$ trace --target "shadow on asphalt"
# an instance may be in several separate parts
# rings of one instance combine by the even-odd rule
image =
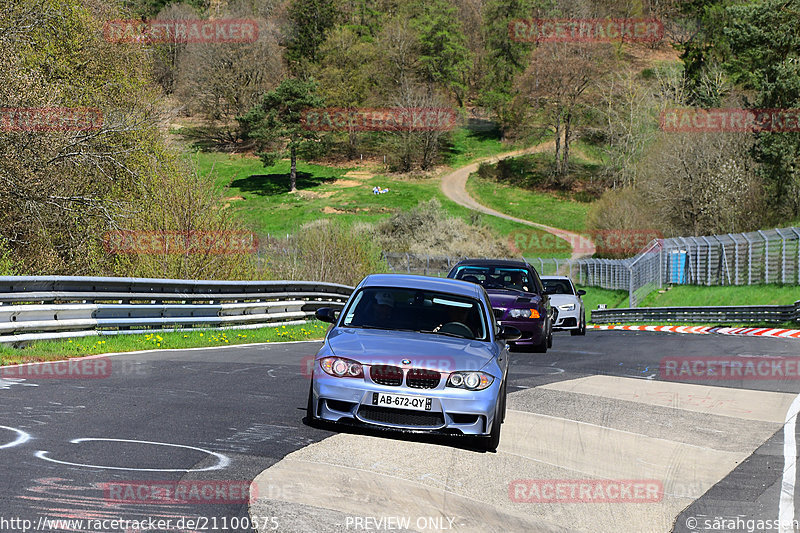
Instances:
[[[336,424],[324,421],[310,421],[305,416],[302,421],[304,425],[317,429],[325,430],[335,433],[344,433],[382,438],[398,441],[417,442],[437,445],[483,453],[488,453],[484,447],[480,437],[476,437],[427,433],[423,432],[411,432],[388,429],[373,428],[362,426],[352,423],[340,423]]]

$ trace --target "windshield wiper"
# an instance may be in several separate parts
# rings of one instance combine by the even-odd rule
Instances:
[[[489,288],[494,288],[504,290],[514,291],[520,293],[526,293],[527,291],[511,287],[497,285],[499,286],[491,287],[486,287]]]
[[[444,335],[457,338],[472,340],[471,338],[445,331],[422,330],[414,330],[419,333]]]
[[[409,329],[397,328],[376,326],[372,325],[358,325],[360,326],[352,325],[347,325],[343,327],[362,329],[373,329],[391,331],[397,331],[414,332],[417,330]]]

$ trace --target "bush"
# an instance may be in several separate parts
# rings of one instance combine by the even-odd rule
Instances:
[[[511,252],[505,243],[498,240],[488,228],[472,225],[457,217],[448,216],[437,199],[432,199],[406,211],[398,213],[378,225],[375,231],[376,239],[385,251],[395,253],[409,253],[421,255],[481,257],[504,257],[511,256]]]
[[[242,239],[246,233],[241,226],[220,208],[221,200],[220,193],[215,188],[212,179],[191,171],[164,168],[160,175],[151,177],[143,182],[139,195],[140,206],[128,218],[123,229],[142,234],[155,234],[166,232],[212,238],[221,238],[221,242],[229,242],[228,237]],[[113,273],[120,276],[171,278],[182,279],[219,279],[224,280],[253,279],[257,277],[255,256],[251,253],[234,251],[226,244],[227,253],[214,253],[212,246],[204,246],[182,253],[169,252],[161,253],[146,253],[143,249],[136,253],[121,253],[114,256]]]
[[[5,276],[18,275],[16,263],[12,257],[12,252],[6,240],[0,237],[0,276]]]
[[[330,220],[318,220],[304,225],[286,240],[273,243],[268,253],[267,274],[271,279],[302,280],[319,281],[355,285],[370,273],[388,272],[388,268],[382,260],[381,251],[372,238],[369,231],[357,226],[352,227]]]

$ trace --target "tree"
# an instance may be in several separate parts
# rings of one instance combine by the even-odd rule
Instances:
[[[759,109],[800,109],[800,33],[798,29],[798,18],[800,14],[800,0],[768,0],[763,2],[731,7],[726,10],[730,23],[724,30],[731,53],[723,65],[734,81],[744,89],[756,92],[751,105]],[[767,186],[775,222],[800,217],[800,132],[795,131],[763,132],[757,134],[756,159],[762,163],[761,172]]]
[[[606,170],[609,178],[606,182],[615,188],[619,186],[636,186],[639,167],[636,164],[657,136],[660,113],[666,109],[683,105],[684,100],[682,70],[678,65],[653,68],[646,77],[635,72],[625,71],[613,73],[599,89],[599,101],[595,108],[602,122],[603,150],[607,156],[608,163]]]
[[[235,118],[248,112],[265,92],[274,88],[284,76],[284,66],[281,56],[282,50],[269,23],[263,19],[259,21],[259,39],[251,43],[189,43],[179,62],[176,94],[190,113],[199,116],[203,122],[201,126],[189,129],[187,136],[208,145],[230,150],[240,148],[242,133]]]
[[[435,162],[438,155],[444,131],[436,127],[426,130],[415,130],[410,127],[406,129],[398,129],[387,133],[400,170],[404,172],[409,172],[417,162],[422,170],[429,170]],[[394,107],[411,115],[416,110],[422,109],[439,108],[444,106],[444,100],[430,91],[427,87],[406,83],[401,88],[398,95],[393,102]]]
[[[587,104],[593,88],[606,75],[613,60],[614,55],[610,45],[594,43],[569,43],[550,42],[541,44],[532,56],[531,64],[520,78],[520,97],[530,104],[543,110],[555,132],[555,165],[556,173],[561,179],[569,172],[569,148],[574,134],[573,129],[576,118],[581,107]],[[563,156],[560,150],[563,133]]]
[[[333,0],[292,0],[288,9],[288,13],[291,30],[288,41],[286,57],[295,74],[303,73],[310,62],[316,62],[319,48],[325,40],[327,32],[335,26],[339,12]]]
[[[481,104],[489,108],[494,112],[503,136],[520,123],[522,118],[517,108],[513,105],[517,90],[514,84],[515,77],[526,69],[534,44],[514,39],[509,32],[509,24],[516,19],[530,18],[535,14],[532,0],[489,0],[484,7],[484,37],[486,45],[486,68],[479,99]]]
[[[418,47],[418,66],[420,79],[430,85],[437,84],[453,92],[461,105],[466,87],[464,83],[469,66],[469,53],[465,45],[466,40],[456,17],[456,9],[446,0],[427,0],[422,6],[420,13],[411,19],[410,26],[417,33]]]
[[[258,153],[265,166],[271,166],[284,152],[288,151],[291,163],[290,178],[290,192],[296,191],[296,163],[298,154],[311,153],[319,142],[318,133],[305,127],[301,121],[304,111],[324,105],[322,100],[317,94],[317,83],[313,80],[306,81],[295,78],[287,78],[277,87],[263,96],[260,102],[239,120],[245,131],[245,135],[259,143],[262,148],[272,148],[272,151]]]
[[[149,51],[140,46],[123,46],[103,40],[103,21],[122,18],[109,3],[98,0],[24,0],[0,4],[0,99],[5,107],[30,109],[87,108],[93,111],[88,125],[69,121],[68,115],[50,114],[60,120],[41,130],[28,127],[13,128],[0,134],[0,269],[26,274],[103,275],[126,275],[148,271],[139,267],[165,258],[133,253],[122,259],[104,251],[102,243],[107,232],[118,230],[204,230],[231,227],[237,224],[214,209],[217,199],[208,197],[185,171],[185,163],[167,148],[162,129],[170,118],[158,104],[163,94],[152,84]],[[226,277],[236,272],[230,262],[221,266],[222,258],[210,262],[193,255],[182,264],[199,266],[199,270],[160,270],[166,276],[201,273],[207,277]],[[182,210],[176,196],[197,208]],[[171,224],[180,220],[181,228]]]
[[[314,69],[315,79],[319,81],[320,93],[327,105],[351,109],[365,105],[366,101],[375,93],[376,85],[374,62],[375,58],[375,49],[373,44],[365,41],[357,35],[355,30],[348,27],[337,27],[332,30],[320,49],[320,60],[318,68]],[[352,159],[357,155],[358,132],[353,125],[349,125],[347,151],[347,156]]]
[[[701,235],[748,231],[759,228],[763,222],[766,211],[756,165],[749,155],[753,144],[753,137],[746,133],[662,133],[658,141],[651,146],[641,164],[639,189],[651,211],[651,220],[662,222],[669,233],[675,235]]]

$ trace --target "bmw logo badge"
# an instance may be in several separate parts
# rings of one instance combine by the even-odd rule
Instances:
[[[411,360],[407,359],[403,359],[402,362],[402,364],[406,365],[410,365],[411,364]]]

